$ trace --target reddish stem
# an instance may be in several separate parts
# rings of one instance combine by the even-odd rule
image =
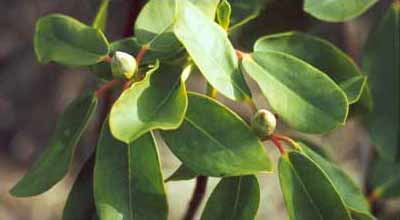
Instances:
[[[286,142],[288,144],[292,146],[293,148],[298,149],[299,147],[298,145],[294,140],[287,136],[277,134],[273,134],[273,138],[274,136],[277,140]]]
[[[144,56],[148,50],[149,49],[148,46],[144,45],[145,46],[142,46],[138,53],[137,52],[136,59],[137,65],[140,65],[141,61],[142,61]]]
[[[196,184],[195,189],[193,193],[192,198],[189,204],[189,208],[188,208],[184,217],[184,220],[193,220],[194,217],[201,203],[205,196],[206,189],[208,178],[209,177],[203,176],[198,176],[196,179]]]
[[[242,51],[238,49],[235,50],[237,56],[239,60],[243,59],[243,57],[247,55],[247,54]]]
[[[379,199],[379,195],[375,192],[374,191],[370,193],[367,198],[369,203],[369,204],[373,204],[377,202],[376,201]]]
[[[108,55],[106,57],[105,55],[102,59],[103,62],[111,63],[112,61],[112,57]]]
[[[120,83],[120,80],[116,79],[114,79],[110,81],[103,85],[97,90],[96,91],[95,96],[96,94],[96,97],[100,98],[105,93],[106,93],[112,89],[112,88]]]
[[[277,148],[282,155],[286,154],[286,151],[281,143],[280,144],[280,139],[278,138],[274,135],[272,137],[271,135],[271,140],[273,143]]]
[[[130,80],[126,81],[123,85],[123,90],[125,90],[129,88],[131,86],[132,82],[133,81]]]

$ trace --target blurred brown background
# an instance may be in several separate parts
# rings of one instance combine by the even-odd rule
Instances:
[[[43,151],[55,126],[57,118],[69,102],[85,90],[96,86],[97,80],[88,70],[70,70],[54,64],[41,65],[36,62],[32,43],[35,21],[41,16],[51,13],[63,13],[77,18],[85,23],[90,24],[101,0],[0,0],[0,183],[0,220],[59,220],[65,200],[78,170],[95,145],[99,122],[99,118],[93,121],[79,144],[75,163],[71,172],[65,179],[50,191],[42,195],[30,198],[19,199],[9,196],[8,191],[22,176]],[[362,46],[371,27],[391,1],[382,0],[361,17],[351,22],[334,24],[321,22],[313,19],[302,12],[300,0],[267,0],[260,16],[232,36],[235,46],[248,52],[256,38],[266,34],[290,30],[303,30],[328,39],[359,61]],[[323,144],[325,148],[341,166],[347,169],[357,182],[362,183],[371,149],[360,119],[356,117],[349,120],[348,124],[326,136],[306,137],[317,143]],[[260,175],[259,179],[262,187],[262,199],[257,219],[285,220],[286,216],[276,175]],[[120,39],[126,28],[126,19],[132,11],[132,5],[140,6],[144,4],[145,0],[112,0],[110,6],[109,20],[106,34],[110,41]],[[175,220],[181,217],[195,185],[193,181],[167,183],[170,206],[170,219]],[[160,147],[164,176],[168,176],[179,164],[178,160],[173,156],[165,146]],[[197,91],[204,91],[204,82],[198,74],[188,81],[190,88]],[[249,109],[239,106],[220,97],[229,105],[234,107],[243,117],[248,117]],[[266,106],[265,100],[256,94],[257,105]],[[218,180],[212,179],[206,192],[210,193]],[[274,149],[268,148],[272,155],[277,156]],[[258,88],[253,84],[253,91],[258,94]]]

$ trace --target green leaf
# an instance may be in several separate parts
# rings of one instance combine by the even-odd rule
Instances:
[[[323,170],[332,183],[343,200],[346,206],[349,210],[353,218],[359,220],[373,220],[374,218],[369,211],[369,205],[361,190],[345,172],[335,165],[319,155],[313,151],[304,144],[300,143],[303,151],[312,160]]]
[[[399,83],[400,79],[400,21],[399,17],[400,11],[400,3],[394,3],[388,10],[386,14],[375,29],[370,35],[364,50],[362,62],[364,71],[368,74],[371,87],[371,92],[374,104],[373,112],[368,116],[367,121],[369,133],[372,141],[376,146],[380,157],[393,161],[400,155],[399,144],[400,129],[399,127],[400,119],[399,115],[400,109],[399,97],[400,93]]]
[[[107,40],[101,31],[86,25],[70,17],[58,14],[52,14],[47,16],[40,18],[36,24],[36,28],[34,40],[35,51],[39,62],[46,63],[51,61],[70,66],[86,66],[100,62],[103,57],[108,55],[109,51],[109,46]]]
[[[260,190],[257,178],[253,175],[248,176],[228,177],[221,180],[212,193],[206,205],[200,220],[250,220],[255,218],[260,200]]]
[[[165,182],[174,181],[189,180],[194,178],[198,176],[197,174],[190,169],[185,166],[183,164],[177,168],[172,175],[168,177],[165,181]]]
[[[211,85],[221,93],[231,99],[241,101],[251,96],[246,83],[239,69],[239,62],[234,49],[229,40],[225,31],[218,25],[205,16],[189,2],[184,1],[180,1],[178,7],[177,20],[174,27],[175,34],[193,59],[194,62]],[[200,32],[198,27],[202,27]]]
[[[304,0],[304,11],[321,20],[331,22],[341,22],[350,20],[357,17],[369,9],[373,5],[379,0]]]
[[[237,115],[221,104],[216,101],[204,96],[193,93],[189,93],[189,103],[183,124],[177,130],[169,131],[162,131],[161,135],[174,154],[190,169],[197,174],[207,176],[235,176],[252,174],[258,172],[271,171],[272,165],[261,142],[252,131],[250,127]]]
[[[63,220],[86,220],[90,219],[96,215],[96,211],[95,206],[93,192],[93,173],[95,157],[94,153],[85,163],[80,171],[78,176],[69,194],[63,213]]]
[[[374,161],[371,171],[371,175],[369,176],[369,180],[372,186],[374,193],[380,198],[388,199],[400,197],[400,163],[397,163],[381,159],[377,159],[379,160]]]
[[[66,174],[71,163],[76,144],[77,144],[85,128],[96,109],[97,101],[94,95],[91,93],[80,97],[72,102],[67,108],[61,116],[57,124],[54,134],[51,139],[49,146],[40,158],[17,184],[12,188],[10,192],[13,196],[20,197],[26,197],[40,194],[48,190],[63,178]]]
[[[243,61],[243,67],[250,76],[257,81],[264,95],[268,100],[273,110],[288,124],[292,127],[302,132],[311,133],[324,133],[340,125],[344,124],[348,111],[348,103],[345,93],[330,78],[317,69],[297,58],[280,52],[269,51],[267,52],[255,52],[250,56],[246,56]]]
[[[232,10],[230,21],[231,26],[228,31],[232,31],[241,26],[256,18],[260,13],[263,5],[266,2],[263,0],[245,0],[247,1],[239,0],[229,0]]]
[[[367,79],[362,74],[352,59],[347,55],[328,41],[306,34],[298,32],[288,32],[279,34],[269,35],[261,38],[255,43],[254,50],[258,52],[275,51],[289,54],[298,58],[312,65],[332,78],[343,90],[347,96],[350,104],[357,102],[360,97]]]
[[[102,0],[101,4],[92,25],[94,29],[95,28],[98,29],[104,32],[106,29],[108,15],[108,11],[109,1],[111,0]]]
[[[173,26],[175,22],[177,5],[181,0],[150,0],[143,8],[140,13],[135,24],[135,35],[137,38],[140,45],[148,45],[151,50],[162,51],[170,51],[175,50],[181,47],[180,43],[177,40],[173,33]],[[215,16],[215,13],[219,0],[204,0],[200,1],[196,0],[190,0],[197,8],[201,10],[208,19],[213,20]],[[157,19],[153,16],[157,14]]]
[[[185,85],[181,78],[181,70],[177,67],[162,64],[161,68],[158,65],[148,72],[144,80],[134,83],[129,89],[125,90],[112,107],[110,114],[110,125],[112,133],[116,138],[126,143],[130,143],[139,137],[153,129],[165,129],[163,130],[176,129],[182,123],[187,106],[187,97]]]
[[[279,177],[281,186],[289,217],[290,220],[349,220],[351,219],[349,212],[346,208],[344,203],[334,186],[325,173],[310,159],[301,153],[292,151],[285,155],[283,155],[279,161]]]
[[[108,122],[105,121],[97,149],[96,162],[94,176],[94,194],[96,206],[100,220],[134,220],[138,219],[155,220],[166,220],[168,213],[168,207],[156,144],[151,133],[147,133],[134,142],[127,145],[113,138],[109,129]]]
[[[228,1],[229,0],[221,0],[218,6],[217,11],[217,20],[219,24],[223,29],[228,30],[229,26],[230,26],[231,10],[231,6]]]

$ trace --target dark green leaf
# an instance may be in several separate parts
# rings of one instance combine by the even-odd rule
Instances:
[[[110,114],[110,125],[113,135],[118,139],[126,143],[130,143],[139,137],[153,129],[165,129],[163,130],[176,129],[182,123],[187,106],[187,97],[185,85],[181,78],[181,71],[179,67],[175,67],[163,64],[161,67],[156,66],[146,74],[146,78],[141,81],[134,83],[129,89],[125,90],[112,107]]]
[[[272,108],[285,122],[295,129],[303,132],[312,133],[324,133],[344,123],[347,116],[348,108],[348,102],[345,93],[326,75],[310,65],[292,56],[279,52],[269,51],[267,52],[255,52],[250,56],[246,56],[243,61],[244,68],[251,77],[256,80]]]
[[[254,46],[254,50],[259,52],[274,51],[286,53],[296,57],[310,64],[330,76],[343,90],[347,96],[350,104],[356,102],[360,97],[367,78],[362,75],[360,71],[352,59],[347,55],[329,42],[313,36],[298,32],[288,32],[284,33],[266,36],[259,39]]]
[[[190,169],[183,165],[180,165],[177,170],[175,170],[173,174],[164,181],[166,182],[170,181],[174,181],[189,180],[199,176],[195,173]]]
[[[39,62],[46,63],[52,61],[70,66],[86,66],[100,62],[103,57],[108,55],[109,51],[109,46],[105,37],[101,31],[86,25],[78,21],[73,18],[58,14],[53,14],[40,18],[37,23],[34,40],[35,50]]]
[[[221,180],[212,193],[206,205],[202,215],[201,220],[251,220],[255,218],[259,206],[260,196],[260,190],[257,178],[253,175],[249,176],[228,177]]]
[[[263,5],[266,2],[263,0],[245,0],[247,1],[239,0],[229,0],[232,10],[230,22],[231,26],[229,30],[230,31],[231,31],[247,23],[255,18],[259,15]]]
[[[47,149],[36,163],[32,167],[24,177],[14,186],[10,192],[13,196],[20,197],[26,197],[40,194],[48,190],[63,178],[67,172],[71,162],[75,148],[85,128],[96,109],[97,101],[94,95],[91,93],[78,98],[70,104],[61,116],[59,120],[53,136]]]
[[[85,163],[80,172],[71,190],[64,208],[63,215],[63,220],[87,220],[92,218],[96,214],[96,210],[94,201],[93,190],[93,173],[95,157],[94,153]]]
[[[370,36],[365,48],[362,61],[364,71],[368,74],[371,87],[371,92],[374,103],[373,111],[367,119],[369,133],[373,142],[376,146],[380,157],[393,160],[400,155],[399,144],[400,120],[399,116],[400,108],[399,98],[400,66],[400,24],[399,20],[400,7],[400,3],[395,3],[388,11]]]
[[[155,220],[166,220],[168,213],[168,206],[160,166],[157,149],[152,134],[147,133],[129,145],[123,143],[113,138],[109,130],[108,122],[105,121],[97,149],[96,161],[94,179],[94,193],[96,206],[100,220],[134,220],[138,219]]]
[[[279,176],[281,187],[289,216],[289,219],[294,220],[349,220],[351,219],[349,211],[347,210],[343,201],[332,183],[324,172],[310,159],[301,153],[292,151],[287,154],[282,156],[279,161]]]
[[[374,4],[379,0],[304,0],[304,10],[308,13],[317,18],[321,20],[332,22],[338,22],[347,21],[352,19],[360,15],[370,8]]]
[[[135,24],[135,34],[140,45],[148,45],[151,50],[162,51],[170,51],[175,50],[181,47],[173,33],[173,25],[175,24],[177,4],[181,1],[177,0],[150,0],[144,7],[139,15]],[[219,0],[204,0],[200,1],[196,0],[189,0],[211,20],[210,18],[214,19],[215,13]],[[155,14],[158,17],[155,19]]]
[[[95,28],[100,30],[104,32],[106,29],[108,15],[108,11],[109,1],[111,0],[102,0],[101,4],[92,25]]]
[[[171,131],[161,131],[162,136],[173,153],[190,169],[197,174],[207,176],[234,176],[252,174],[258,172],[271,171],[272,167],[271,162],[267,156],[262,144],[249,127],[240,117],[221,104],[207,97],[193,93],[189,93],[189,103],[184,122],[177,130]]]
[[[304,144],[300,144],[304,153],[312,159],[326,174],[332,183],[343,200],[346,206],[349,210],[354,219],[356,215],[358,220],[373,220],[373,218],[369,211],[369,205],[361,190],[345,172],[332,163],[328,161],[313,151]]]
[[[175,34],[179,40],[184,46],[192,58],[194,62],[211,85],[221,93],[231,99],[241,101],[251,96],[246,83],[239,69],[239,62],[234,49],[229,40],[225,31],[213,21],[208,18],[199,10],[190,3],[185,1],[180,1],[178,7],[177,20],[174,27]],[[201,27],[201,31],[199,31],[198,27]]]
[[[381,159],[377,159],[379,160],[374,161],[370,177],[370,182],[372,186],[374,193],[380,198],[396,198],[400,197],[400,163],[397,163]]]

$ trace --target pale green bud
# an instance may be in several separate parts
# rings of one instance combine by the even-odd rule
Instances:
[[[276,128],[277,122],[274,114],[267,110],[263,109],[256,111],[251,120],[251,125],[254,131],[257,135],[258,136],[262,138],[269,137],[273,134]]]
[[[111,67],[113,76],[117,78],[123,78],[130,79],[133,77],[137,70],[137,63],[134,57],[127,53],[123,52],[117,51],[113,57],[111,63]]]

